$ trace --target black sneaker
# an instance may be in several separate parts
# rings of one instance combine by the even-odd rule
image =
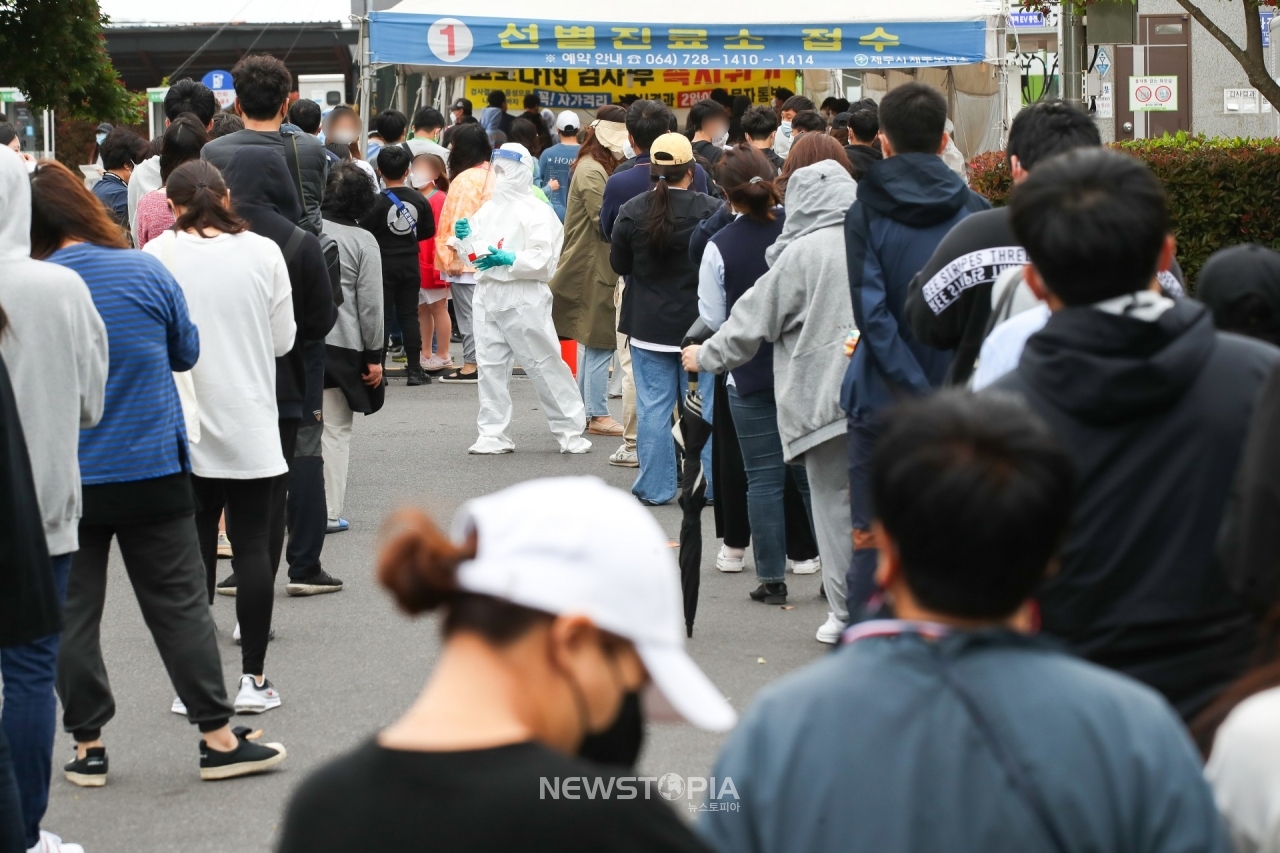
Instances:
[[[237,596],[237,578],[234,570],[228,577],[216,584],[216,593],[224,595],[233,596]]]
[[[287,754],[283,745],[279,743],[258,744],[254,742],[261,734],[241,725],[232,730],[238,741],[237,748],[228,753],[212,749],[202,740],[200,744],[200,776],[202,780],[221,780],[263,772],[283,762]]]
[[[303,579],[291,579],[287,582],[286,589],[287,594],[291,596],[309,596],[337,592],[343,590],[343,581],[333,577],[321,569],[313,576]]]
[[[761,583],[757,589],[750,592],[750,598],[755,601],[770,605],[782,605],[787,603],[787,587],[785,581],[776,583]]]
[[[407,369],[407,375],[406,386],[418,386],[431,384],[432,378],[419,366],[409,366]]]
[[[88,749],[85,758],[76,758],[64,766],[64,774],[68,781],[82,787],[100,787],[105,786],[107,778],[108,764],[105,747],[93,747]]]

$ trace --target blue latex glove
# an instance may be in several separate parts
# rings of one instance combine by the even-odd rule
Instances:
[[[465,239],[469,237],[471,233],[471,228],[466,218],[456,220],[454,227],[454,235],[459,239]]]
[[[500,266],[509,266],[515,263],[515,253],[507,250],[500,250],[490,246],[489,249],[489,254],[478,259],[475,264],[475,268],[479,270],[485,270]]]

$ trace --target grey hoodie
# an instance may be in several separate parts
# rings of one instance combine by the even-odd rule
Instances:
[[[102,415],[108,363],[107,334],[86,284],[77,273],[59,265],[30,259],[31,191],[24,161],[10,150],[0,151],[0,226],[0,303],[10,322],[0,341],[0,352],[7,364],[25,435],[50,555],[56,556],[77,551],[81,498],[78,446],[80,429],[95,426]]]
[[[725,324],[699,349],[699,368],[719,374],[748,362],[763,341],[774,342],[773,366],[779,431],[787,462],[846,431],[846,417],[839,404],[839,390],[848,365],[843,346],[854,324],[848,281],[843,225],[845,214],[856,198],[856,184],[845,169],[830,160],[797,170],[789,180],[785,202],[787,217],[782,236],[765,254],[771,268],[736,302]]]

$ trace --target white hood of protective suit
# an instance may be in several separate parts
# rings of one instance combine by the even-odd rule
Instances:
[[[0,207],[4,213],[0,218],[0,269],[6,277],[14,273],[9,264],[19,262],[36,263],[30,260],[30,239],[31,203],[30,180],[26,165],[22,158],[5,145],[0,155]]]
[[[521,163],[499,160],[492,167],[493,187],[491,196],[470,220],[473,240],[486,247],[490,246],[515,253],[515,264],[476,271],[476,283],[521,282],[548,282],[555,273],[563,243],[563,227],[551,206],[540,200],[532,194],[533,160],[527,149],[518,144],[508,143],[502,149],[520,154]]]

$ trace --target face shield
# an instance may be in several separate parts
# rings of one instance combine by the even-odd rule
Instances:
[[[524,147],[516,143],[509,143],[493,151],[486,181],[485,193],[490,197],[506,197],[530,195],[533,178],[533,159]]]

